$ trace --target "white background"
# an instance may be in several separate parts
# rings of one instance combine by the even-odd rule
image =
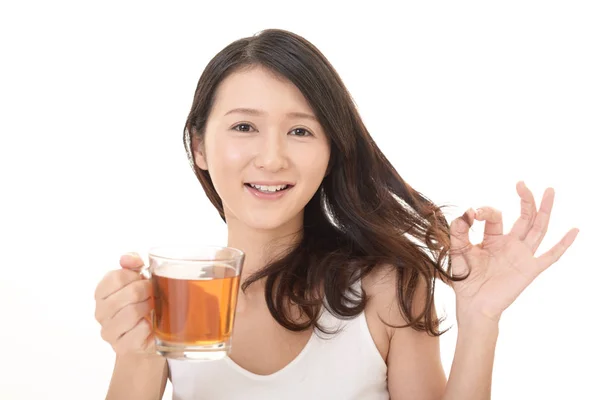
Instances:
[[[490,205],[503,210],[507,228],[519,214],[519,203],[514,184],[522,178],[535,192],[538,203],[546,186],[555,187],[556,199],[550,229],[539,253],[548,249],[573,226],[582,230],[571,250],[531,286],[503,316],[493,378],[493,399],[588,399],[597,396],[599,348],[597,339],[598,287],[598,144],[592,145],[600,132],[600,14],[593,1],[551,1],[457,2],[402,4],[392,9],[373,0],[356,6],[324,2],[275,2],[249,1],[238,4],[187,4],[160,2],[17,2],[0,7],[0,194],[0,301],[0,399],[104,399],[114,362],[111,348],[101,340],[94,316],[94,288],[105,272],[118,267],[119,254],[126,251],[144,252],[153,244],[169,242],[224,244],[226,230],[189,168],[180,137],[199,75],[210,58],[232,41],[270,27],[289,29],[304,36],[323,51],[346,82],[372,135],[402,175],[414,187],[438,203],[454,205],[447,216],[450,220],[472,206]],[[441,338],[444,367],[450,371],[456,332],[455,328]],[[439,291],[439,305],[453,324],[453,295],[448,289]],[[473,239],[481,238],[481,225],[475,226]]]

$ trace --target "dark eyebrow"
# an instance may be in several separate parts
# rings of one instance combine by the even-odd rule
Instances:
[[[265,111],[249,108],[236,108],[227,112],[225,115],[228,115],[234,113],[238,113],[250,115],[255,116],[263,116],[267,113]],[[288,115],[286,116],[291,117],[309,119],[318,122],[317,118],[314,115],[302,112],[291,112],[286,114]]]
[[[288,117],[301,118],[313,120],[313,121],[318,122],[317,118],[314,115],[305,113],[303,112],[291,112],[287,114]]]
[[[265,114],[264,112],[256,109],[246,108],[236,108],[231,110],[224,114],[225,116],[230,114],[237,113],[246,114],[256,116],[261,116]]]

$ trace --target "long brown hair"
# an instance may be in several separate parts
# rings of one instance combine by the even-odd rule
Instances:
[[[248,278],[243,284],[243,290],[258,280],[265,279],[265,298],[271,314],[278,323],[289,330],[298,331],[314,327],[322,329],[317,322],[321,305],[325,304],[332,313],[342,318],[354,317],[364,310],[367,300],[364,290],[356,294],[352,285],[379,265],[388,265],[397,268],[397,296],[400,309],[409,327],[438,336],[441,319],[435,317],[434,294],[436,279],[457,280],[449,275],[450,264],[448,254],[450,243],[449,225],[440,208],[404,181],[374,142],[362,121],[351,97],[334,68],[317,48],[305,39],[288,31],[271,29],[254,36],[235,41],[218,53],[207,65],[199,80],[184,131],[184,143],[190,163],[211,202],[225,221],[223,206],[208,173],[195,165],[190,136],[202,137],[218,85],[229,75],[242,68],[257,66],[265,67],[292,82],[306,98],[331,143],[330,171],[304,210],[304,234],[296,246]],[[414,316],[413,301],[419,280],[427,283],[427,295],[424,310]],[[306,317],[300,322],[291,316],[289,302],[297,305]]]

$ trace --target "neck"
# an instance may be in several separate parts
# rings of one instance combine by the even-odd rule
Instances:
[[[242,274],[242,280],[251,275],[265,266],[269,262],[283,252],[285,252],[301,240],[303,231],[303,218],[302,215],[275,229],[258,229],[247,226],[237,219],[228,219],[227,223],[228,227],[228,246],[236,248],[245,253],[245,259]]]

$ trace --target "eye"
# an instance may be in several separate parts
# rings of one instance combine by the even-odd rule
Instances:
[[[238,124],[231,128],[234,130],[242,132],[250,132],[255,129],[249,124],[245,123],[240,123],[242,124]]]
[[[312,136],[312,133],[307,130],[303,128],[296,128],[289,132],[289,133],[295,136],[305,137],[308,136]]]

